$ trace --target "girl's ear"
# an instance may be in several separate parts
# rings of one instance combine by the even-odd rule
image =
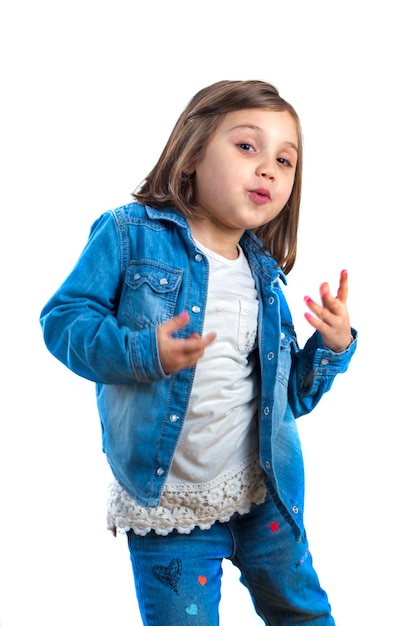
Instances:
[[[196,165],[195,161],[187,162],[182,172],[184,175],[190,177],[194,175],[195,173]]]

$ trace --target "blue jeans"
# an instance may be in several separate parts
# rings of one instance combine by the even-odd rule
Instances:
[[[306,540],[296,541],[291,527],[268,497],[263,505],[256,506],[246,515],[235,515],[228,523],[217,523],[208,530],[195,529],[189,534],[180,534],[175,531],[166,536],[159,536],[152,532],[144,537],[138,536],[129,530],[128,539],[138,601],[144,626],[215,626],[219,624],[219,604],[223,558],[229,559],[241,571],[241,582],[249,589],[257,614],[270,626],[287,626],[297,624],[307,624],[313,626],[334,626],[326,593],[321,589]]]

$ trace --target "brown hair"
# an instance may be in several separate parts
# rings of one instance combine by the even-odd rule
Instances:
[[[236,81],[223,80],[215,83],[200,90],[191,100],[179,118],[156,165],[132,195],[138,202],[162,209],[175,206],[183,216],[196,218],[200,209],[193,200],[193,176],[186,172],[188,167],[201,161],[208,143],[226,114],[238,110],[257,108],[289,112],[296,124],[298,135],[298,155],[294,183],[290,197],[286,205],[276,218],[253,231],[287,275],[295,263],[297,247],[297,236],[301,195],[302,171],[302,142],[300,121],[294,108],[280,96],[276,88],[270,83],[258,80]]]

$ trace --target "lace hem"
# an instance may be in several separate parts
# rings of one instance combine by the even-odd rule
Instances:
[[[243,514],[248,513],[252,504],[260,504],[264,502],[266,494],[262,471],[260,467],[258,453],[226,474],[208,483],[187,485],[179,484],[169,484],[165,486],[158,507],[143,507],[121,488],[116,480],[109,487],[107,517],[107,527],[114,532],[125,532],[131,529],[137,534],[143,536],[153,530],[156,534],[165,536],[174,530],[186,535],[196,527],[207,531],[216,521],[227,522],[236,513]]]

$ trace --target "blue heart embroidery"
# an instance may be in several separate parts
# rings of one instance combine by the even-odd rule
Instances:
[[[178,582],[180,578],[182,571],[182,563],[180,559],[176,558],[170,562],[168,566],[158,565],[153,566],[152,573],[160,582],[176,592],[178,595]]]
[[[196,604],[194,603],[192,603],[185,609],[187,614],[191,615],[195,615],[194,616],[198,614],[198,608]]]

